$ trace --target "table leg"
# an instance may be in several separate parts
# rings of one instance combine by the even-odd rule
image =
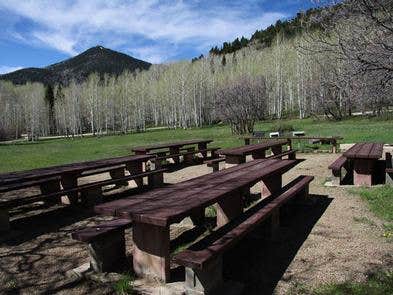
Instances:
[[[239,192],[228,196],[221,200],[215,205],[217,214],[217,226],[220,227],[226,224],[231,220],[242,214],[243,210],[243,198],[242,194]]]
[[[78,174],[65,174],[61,176],[61,183],[63,187],[65,190],[74,188],[78,186]],[[63,204],[75,205],[78,201],[78,192],[71,192],[61,198]]]
[[[206,150],[207,148],[207,143],[198,143],[198,150]],[[207,152],[203,152],[201,153],[204,159],[207,157]]]
[[[233,165],[245,163],[246,161],[246,157],[244,156],[226,155],[225,158],[226,168],[232,167]]]
[[[244,139],[245,145],[250,145],[250,139],[249,138],[246,138]]]
[[[40,190],[42,194],[49,194],[61,191],[60,180],[52,180],[50,181],[49,181],[40,185]],[[59,195],[58,197],[54,197],[53,200],[46,200],[45,202],[49,204],[52,204],[61,203],[61,198]]]
[[[268,197],[274,193],[278,191],[282,188],[282,176],[281,174],[279,175],[276,174],[272,175],[261,180],[261,198],[264,198]]]
[[[373,180],[373,172],[376,161],[372,159],[354,159],[354,185],[359,186],[372,186]]]
[[[187,148],[186,152],[188,153],[185,155],[184,156],[184,163],[189,164],[190,164],[190,165],[194,163],[194,154],[190,153],[196,150],[195,149],[194,147],[189,147],[191,148]]]
[[[275,146],[271,148],[273,155],[277,155],[282,153],[282,147],[281,145],[279,146]]]
[[[252,156],[254,160],[257,159],[262,159],[266,158],[266,152],[264,149],[263,151],[259,151],[252,154]]]
[[[133,255],[133,267],[136,274],[143,276],[152,276],[157,277],[164,282],[167,282],[170,278],[170,237],[169,226],[163,227],[143,223],[133,222],[133,241],[135,245]]]
[[[118,168],[113,170],[112,170],[109,172],[112,179],[116,179],[120,178],[125,177],[125,169],[123,168]],[[117,186],[126,186],[128,185],[128,181],[121,181],[114,184]]]
[[[130,174],[130,175],[134,175],[138,174],[143,173],[143,162],[138,161],[138,162],[133,161],[133,162],[126,163],[126,167]],[[142,187],[143,185],[143,177],[137,177],[139,178],[135,178],[134,180],[138,187]]]
[[[180,153],[180,148],[178,147],[170,147],[169,150],[170,151],[170,155],[175,155]],[[176,156],[172,157],[172,158],[175,164],[179,164],[180,163],[180,159],[179,156]]]

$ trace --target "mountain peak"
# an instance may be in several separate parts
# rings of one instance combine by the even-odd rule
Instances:
[[[78,55],[69,59],[48,66],[44,68],[27,68],[3,75],[0,75],[0,80],[7,80],[11,81],[15,84],[24,84],[28,82],[39,82],[52,85],[58,83],[67,84],[72,80],[79,82],[84,81],[91,73],[97,73],[102,76],[105,74],[118,75],[126,71],[145,70],[150,68],[150,63],[137,59],[125,54],[98,45],[90,48]]]

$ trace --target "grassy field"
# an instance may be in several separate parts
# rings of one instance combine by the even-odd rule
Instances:
[[[120,136],[107,136],[99,138],[93,137],[79,139],[62,139],[44,140],[34,143],[0,144],[0,172],[16,171],[67,163],[131,154],[131,147],[161,142],[168,142],[187,139],[206,138],[214,139],[214,146],[225,147],[235,146],[245,144],[236,136],[232,135],[228,126],[223,125],[203,128],[168,130],[154,130],[143,133],[132,134]],[[343,143],[367,141],[373,141],[389,143],[393,143],[393,121],[381,121],[365,119],[353,119],[340,122],[316,121],[309,119],[303,120],[291,120],[268,122],[261,122],[257,124],[255,130],[275,131],[278,124],[290,125],[296,130],[304,130],[306,135],[325,136],[335,135],[344,137]],[[295,144],[295,148],[303,147]]]

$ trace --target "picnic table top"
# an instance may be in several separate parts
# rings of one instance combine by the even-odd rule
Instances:
[[[273,138],[280,139],[323,139],[327,140],[330,139],[341,140],[344,138],[340,136],[295,136],[289,135],[291,136],[283,136],[275,137]],[[264,136],[262,137],[250,135],[251,136],[244,136],[240,138],[243,139],[273,139],[270,137],[266,137]]]
[[[293,160],[260,159],[252,161],[226,169],[169,186],[152,190],[141,194],[95,206],[95,212],[99,214],[109,215],[132,219],[133,221],[151,224],[159,226],[167,226],[173,223],[179,222],[184,218],[190,215],[195,209],[204,208],[213,204],[225,197],[245,187],[253,185],[265,177],[278,173],[282,174],[296,165],[299,161]]]
[[[0,174],[0,186],[2,185],[39,179],[48,177],[57,176],[64,174],[73,173],[78,173],[89,170],[94,170],[102,168],[107,167],[123,164],[131,162],[144,162],[154,157],[155,156],[149,155],[130,155],[132,156],[127,156],[104,159],[89,161],[74,163],[48,167],[35,169],[31,170],[14,172],[8,173],[4,173]]]
[[[242,146],[233,148],[223,149],[219,150],[217,154],[224,155],[228,155],[243,156],[251,154],[254,152],[259,151],[266,150],[272,147],[286,145],[284,144],[288,144],[288,140],[286,139],[279,139],[277,140],[273,139],[269,140],[269,141],[261,143]]]
[[[167,143],[163,143],[151,145],[136,147],[132,148],[133,153],[134,152],[148,152],[152,150],[175,147],[181,147],[186,145],[190,145],[202,143],[210,143],[214,140],[206,139],[195,139],[193,140],[188,140],[175,142]]]
[[[379,159],[382,157],[383,151],[383,143],[356,143],[356,144],[346,151],[343,155],[348,158],[357,159],[357,158],[362,159]]]

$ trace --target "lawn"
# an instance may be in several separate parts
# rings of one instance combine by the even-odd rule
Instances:
[[[119,136],[107,136],[99,138],[94,137],[73,139],[62,139],[44,140],[34,143],[0,144],[0,172],[16,171],[61,164],[130,154],[131,147],[161,142],[168,142],[187,139],[206,138],[214,139],[214,146],[227,147],[245,144],[236,136],[232,135],[228,126],[224,125],[189,129],[163,130],[153,130],[142,133],[138,133]],[[315,121],[311,119],[304,120],[286,120],[279,123],[277,121],[257,123],[255,130],[275,130],[278,124],[290,125],[296,130],[304,130],[306,135],[325,136],[335,135],[344,137],[343,143],[366,141],[373,141],[393,143],[393,132],[387,132],[393,129],[393,120],[383,121],[364,119],[353,119],[340,122],[320,121]]]

